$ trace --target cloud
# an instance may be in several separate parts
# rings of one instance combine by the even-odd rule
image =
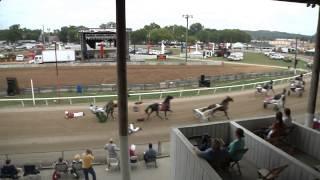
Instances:
[[[315,33],[316,28],[318,8],[307,8],[305,4],[300,4],[281,2],[266,0],[200,0],[196,1],[174,0],[163,0],[159,1],[145,0],[126,0],[126,13],[127,27],[138,29],[154,21],[162,26],[176,24],[186,26],[186,20],[182,18],[182,14],[191,14],[195,17],[190,19],[190,23],[199,22],[208,28],[223,29],[228,28],[236,29],[259,30],[274,30],[311,35]],[[68,25],[82,25],[90,27],[98,27],[101,23],[105,23],[111,21],[115,21],[115,14],[116,0],[31,0],[27,1],[23,0],[4,0],[0,2],[0,28],[6,28],[13,24],[20,24],[25,27],[39,29],[44,25],[48,28],[55,29]]]

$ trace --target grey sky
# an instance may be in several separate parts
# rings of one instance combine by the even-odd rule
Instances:
[[[135,30],[141,28],[145,25],[154,22],[162,26],[176,24],[186,26],[186,20],[182,18],[182,14],[192,14],[194,17],[190,20],[190,24],[198,22],[209,28],[222,29],[263,30],[270,30],[313,35],[316,30],[318,8],[308,8],[303,4],[288,3],[269,0],[189,0],[127,0],[127,27],[131,27]],[[83,25],[89,27],[98,27],[101,23],[105,23],[111,21],[115,21],[115,4],[116,0],[2,0],[0,3],[0,29],[8,28],[11,24],[20,24],[24,27],[35,29],[40,29],[44,25],[47,32],[47,28],[56,29],[66,25]]]

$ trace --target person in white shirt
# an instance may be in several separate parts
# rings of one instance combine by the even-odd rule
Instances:
[[[284,110],[284,114],[283,121],[287,128],[288,127],[292,127],[293,126],[292,122],[291,111],[289,108],[285,108]]]

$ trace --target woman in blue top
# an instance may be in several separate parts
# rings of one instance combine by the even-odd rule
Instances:
[[[236,152],[239,150],[244,149],[245,145],[244,136],[244,131],[242,129],[238,128],[237,128],[235,132],[236,136],[237,139],[236,139],[229,144],[228,148],[228,152],[231,159],[232,160],[240,160],[241,158],[240,156],[239,158],[239,153]]]

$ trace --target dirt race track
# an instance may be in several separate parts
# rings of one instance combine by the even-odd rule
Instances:
[[[200,74],[211,75],[215,75],[230,74],[256,72],[269,72],[274,70],[274,68],[270,68],[258,66],[236,65],[225,64],[224,66],[202,65],[188,66],[182,65],[129,65],[127,70],[128,78],[128,83],[132,84],[145,83],[158,83],[163,81],[170,80],[193,78],[199,78]],[[116,66],[105,65],[95,66],[71,66],[66,64],[58,66],[58,75],[59,85],[75,85],[79,84],[86,85],[111,84],[116,83]],[[57,82],[55,64],[49,64],[48,67],[42,67],[24,68],[2,68],[0,75],[0,88],[3,88],[7,86],[6,77],[16,77],[20,88],[30,87],[30,79],[33,79],[34,87],[55,86]]]
[[[96,118],[88,109],[88,104],[74,106],[52,107],[30,108],[4,109],[0,109],[0,121],[1,125],[0,130],[0,153],[17,153],[38,152],[55,151],[73,149],[84,149],[90,147],[102,147],[107,141],[112,136],[117,143],[118,137],[118,121],[109,121],[106,123],[98,123]],[[203,96],[188,98],[174,99],[171,106],[174,112],[169,115],[169,120],[161,120],[154,116],[149,121],[136,123],[144,129],[136,134],[129,135],[129,143],[141,143],[156,142],[159,140],[169,140],[169,133],[171,127],[189,124],[198,123],[199,121],[193,117],[192,109],[205,106],[211,103],[218,103],[226,96],[221,94],[213,96]],[[274,114],[273,108],[263,109],[262,104],[263,96],[255,96],[252,89],[249,91],[227,94],[234,98],[234,102],[230,104],[230,108],[229,112],[231,119],[234,119]],[[305,113],[307,105],[308,89],[302,98],[295,96],[291,96],[287,98],[286,106],[292,109],[293,115]],[[68,120],[64,119],[64,110],[79,111],[84,111],[86,116],[77,120]],[[139,115],[132,111],[132,103],[129,103],[129,122],[134,122]],[[225,120],[222,111],[215,114],[214,121]],[[145,101],[145,104],[149,104],[154,101]],[[282,91],[277,87],[276,92]],[[318,97],[318,107],[320,105]]]

